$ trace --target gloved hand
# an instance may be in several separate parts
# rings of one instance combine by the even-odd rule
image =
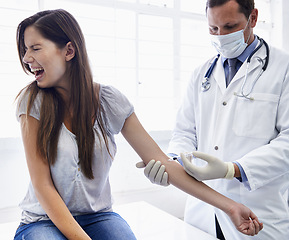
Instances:
[[[152,183],[157,184],[163,186],[168,186],[169,184],[168,179],[168,175],[166,171],[165,173],[165,166],[160,163],[162,162],[158,161],[152,160],[145,166],[145,164],[142,162],[140,162],[136,164],[136,167],[139,168],[143,168],[145,167],[144,172],[145,175]]]
[[[195,151],[193,154],[196,157],[202,159],[207,162],[207,166],[201,167],[196,166],[190,162],[190,160],[185,157],[184,153],[181,153],[181,158],[183,162],[185,171],[196,179],[200,181],[215,179],[221,178],[232,179],[233,179],[235,172],[234,168],[234,164],[231,162],[224,162],[217,158],[213,156],[200,152]]]

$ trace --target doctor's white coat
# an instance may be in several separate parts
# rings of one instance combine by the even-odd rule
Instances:
[[[185,221],[215,236],[214,214],[216,214],[225,237],[227,240],[250,239],[270,240],[274,239],[283,240],[289,240],[289,217],[288,198],[289,174],[289,55],[272,47],[270,49],[269,64],[267,69],[256,83],[250,95],[254,100],[236,96],[241,93],[241,87],[243,83],[246,70],[246,61],[241,67],[228,87],[225,86],[225,74],[220,57],[210,78],[211,87],[207,92],[202,92],[201,87],[202,80],[213,59],[196,69],[188,86],[187,92],[182,105],[178,112],[176,124],[168,151],[176,153],[192,151],[195,149],[215,156],[225,161],[238,161],[243,168],[248,179],[247,184],[241,183],[237,179],[229,180],[222,179],[206,181],[209,186],[228,197],[249,207],[264,224],[264,229],[257,235],[253,237],[244,235],[238,232],[228,217],[225,213],[193,197],[188,198],[185,214]],[[260,57],[265,62],[266,52],[265,45],[252,57],[248,73],[248,78],[244,88],[244,93],[248,93],[254,80],[261,69]]]

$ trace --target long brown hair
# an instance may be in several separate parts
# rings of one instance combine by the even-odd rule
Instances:
[[[22,61],[26,51],[24,40],[24,32],[27,27],[32,26],[36,28],[41,34],[45,38],[55,43],[59,48],[63,48],[70,41],[75,49],[75,55],[71,62],[68,72],[70,81],[70,92],[71,96],[70,103],[73,107],[72,126],[72,131],[75,133],[78,146],[79,162],[82,171],[87,178],[93,179],[92,163],[92,159],[95,140],[94,133],[95,131],[92,122],[96,120],[101,131],[102,136],[97,135],[101,142],[102,137],[109,153],[108,138],[105,130],[104,115],[98,96],[98,92],[94,88],[92,74],[89,63],[84,38],[81,30],[76,20],[71,14],[64,10],[59,9],[57,10],[49,10],[40,12],[22,21],[17,28],[17,44],[19,57],[23,70],[27,73],[31,72],[29,65]],[[43,97],[41,104],[39,127],[37,138],[37,146],[40,154],[50,164],[54,164],[56,160],[59,135],[61,125],[64,119],[64,103],[62,98],[55,88],[50,88],[42,89],[37,86],[36,80],[26,87],[26,94],[29,94],[27,110],[28,115],[37,95],[41,92]]]

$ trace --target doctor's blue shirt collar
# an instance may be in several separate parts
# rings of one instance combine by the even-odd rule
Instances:
[[[254,41],[248,46],[246,48],[242,54],[237,57],[237,59],[243,63],[245,62],[245,61],[254,50],[256,47],[258,43],[258,39],[255,34],[255,36]],[[228,59],[221,56],[221,59],[224,67],[224,62]]]

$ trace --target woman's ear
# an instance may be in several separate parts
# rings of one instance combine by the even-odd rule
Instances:
[[[66,47],[66,54],[65,58],[67,62],[74,58],[75,54],[75,49],[71,42],[69,42],[67,43],[65,49]]]

